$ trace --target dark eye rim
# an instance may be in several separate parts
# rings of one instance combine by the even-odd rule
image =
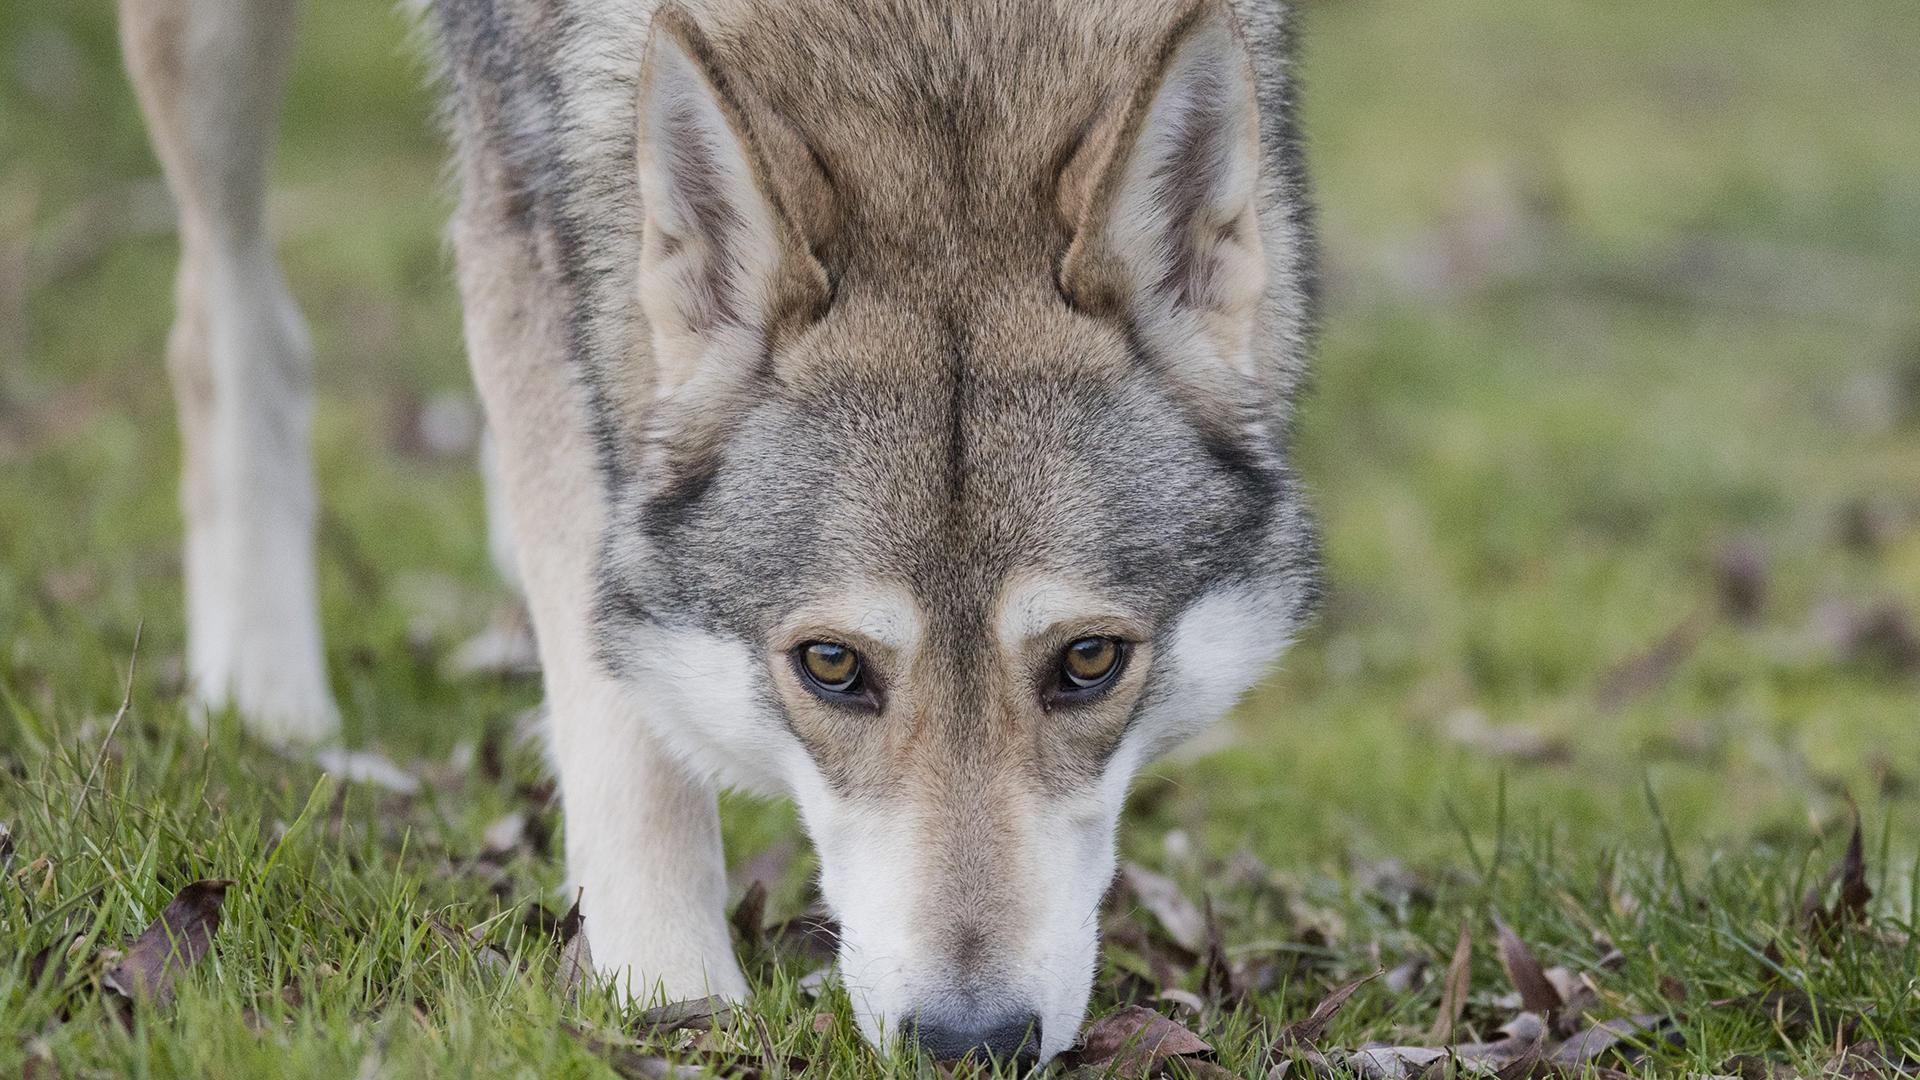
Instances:
[[[864,658],[858,649],[839,641],[822,638],[805,641],[788,650],[789,661],[801,685],[818,699],[833,705],[872,711],[878,711],[880,700]],[[853,656],[855,663],[854,675],[844,686],[834,686],[822,683],[806,665],[805,658],[808,650],[819,645],[827,645],[845,649]]]
[[[1044,694],[1046,706],[1083,704],[1097,699],[1111,690],[1128,667],[1135,648],[1135,642],[1109,634],[1089,634],[1074,638],[1061,647],[1056,656]],[[1080,642],[1094,638],[1103,638],[1113,643],[1118,654],[1112,667],[1097,681],[1083,685],[1073,680],[1065,669],[1065,658],[1068,650]]]

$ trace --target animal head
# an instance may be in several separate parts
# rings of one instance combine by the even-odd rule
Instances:
[[[954,92],[971,110],[885,100],[823,116],[712,39],[676,8],[657,17],[639,90],[637,148],[645,220],[639,280],[653,363],[632,407],[640,439],[607,529],[599,619],[607,662],[643,689],[664,739],[689,762],[722,782],[792,794],[820,856],[822,892],[842,924],[841,974],[870,1037],[909,1033],[941,1057],[974,1047],[1051,1057],[1074,1040],[1096,968],[1097,907],[1113,873],[1115,823],[1135,769],[1217,718],[1269,668],[1312,593],[1313,542],[1285,456],[1285,399],[1298,359],[1299,284],[1273,249],[1298,227],[1264,164],[1255,71],[1231,13],[1204,2],[1166,13],[1114,71],[1059,110],[1020,120],[1016,90]]]

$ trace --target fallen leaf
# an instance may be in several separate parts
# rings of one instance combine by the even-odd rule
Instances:
[[[758,947],[764,940],[764,922],[768,892],[763,882],[756,879],[749,883],[740,901],[731,914],[730,921],[742,944],[751,947]]]
[[[1153,915],[1160,926],[1173,941],[1195,956],[1203,955],[1207,942],[1206,920],[1201,910],[1168,878],[1134,863],[1126,863],[1121,872],[1123,882],[1140,905]]]
[[[476,939],[472,933],[463,933],[445,923],[437,917],[429,915],[426,919],[427,925],[441,938],[461,953],[473,956],[480,966],[497,976],[510,977],[518,974],[518,969],[513,960],[497,947]]]
[[[1336,988],[1321,1001],[1307,1018],[1283,1027],[1276,1037],[1273,1052],[1277,1055],[1295,1047],[1314,1048],[1328,1026],[1340,1010],[1357,990],[1383,973],[1377,970],[1372,974]]]
[[[1547,1032],[1546,1023],[1540,1015],[1532,1012],[1523,1012],[1516,1015],[1496,1031],[1502,1038],[1488,1042],[1469,1044],[1457,1044],[1449,1048],[1451,1053],[1464,1063],[1477,1067],[1500,1068],[1524,1057],[1545,1043]]]
[[[1454,951],[1441,983],[1442,991],[1438,1015],[1429,1035],[1431,1042],[1445,1044],[1452,1041],[1454,1030],[1464,1010],[1470,988],[1472,939],[1469,926],[1463,921]]]
[[[1449,1057],[1446,1050],[1424,1047],[1399,1046],[1364,1048],[1345,1055],[1345,1068],[1366,1080],[1411,1080],[1425,1075],[1429,1067]]]
[[[1856,807],[1852,832],[1842,861],[1806,891],[1801,900],[1800,919],[1802,926],[1811,932],[1820,933],[1848,922],[1860,922],[1865,920],[1872,891],[1867,881],[1863,847],[1862,825]],[[1825,896],[1835,883],[1839,883],[1839,891],[1831,906],[1825,905]]]
[[[1162,1064],[1174,1057],[1210,1053],[1212,1048],[1187,1028],[1150,1009],[1131,1004],[1095,1021],[1083,1031],[1079,1043],[1062,1057],[1067,1068],[1094,1066],[1104,1068],[1104,1075],[1115,1077],[1147,1077]]]
[[[150,925],[102,977],[102,984],[129,1001],[143,1001],[164,1007],[174,996],[174,983],[179,973],[194,965],[205,955],[220,924],[226,890],[234,883],[226,880],[200,880],[187,885],[172,898],[155,921]]]
[[[1108,925],[1103,934],[1104,951],[1108,961],[1125,976],[1138,982],[1145,994],[1152,995],[1178,985],[1194,957],[1172,942],[1150,933],[1140,920],[1129,919]]]
[[[1878,1042],[1867,1040],[1844,1048],[1822,1069],[1821,1077],[1837,1080],[1887,1080],[1920,1076],[1920,1060],[1903,1055],[1897,1057],[1889,1054]]]
[[[581,911],[582,890],[577,893],[573,904],[557,925],[557,933],[561,948],[555,984],[562,1000],[574,1002],[593,975],[593,964],[587,935],[584,930],[584,917]]]
[[[1210,896],[1203,898],[1203,915],[1206,939],[1201,988],[1203,998],[1226,1008],[1236,1004],[1244,997],[1228,957]]]
[[[628,1080],[690,1080],[709,1077],[708,1072],[698,1068],[677,1064],[665,1057],[645,1052],[634,1042],[619,1036],[594,1031],[563,1023],[562,1030],[579,1042],[590,1052],[604,1060],[615,1073]]]
[[[1495,913],[1492,917],[1498,936],[1500,960],[1511,982],[1521,997],[1522,1005],[1527,1011],[1549,1016],[1563,1007],[1565,1003],[1560,993],[1546,976],[1532,950]]]
[[[64,982],[69,971],[71,950],[85,936],[80,933],[71,933],[60,937],[36,952],[29,958],[26,970],[26,985],[34,988],[43,984],[57,986]]]
[[[708,1028],[725,1027],[731,1024],[733,1017],[733,1004],[723,997],[711,996],[670,1003],[642,1011],[627,1024],[628,1029],[636,1038],[653,1039],[681,1030],[698,1027]]]
[[[1702,641],[1710,625],[1705,611],[1695,611],[1644,652],[1621,661],[1601,675],[1595,694],[1596,703],[1603,710],[1615,712],[1671,680]]]
[[[1775,1062],[1753,1054],[1743,1054],[1727,1059],[1720,1067],[1720,1074],[1738,1080],[1799,1080],[1800,1074],[1785,1063]]]
[[[1590,1026],[1567,1039],[1550,1054],[1550,1061],[1565,1065],[1580,1065],[1592,1062],[1616,1048],[1621,1041],[1659,1032],[1671,1021],[1665,1014],[1645,1014],[1636,1016],[1609,1020]]]
[[[811,1025],[812,1031],[816,1034],[825,1034],[832,1030],[837,1022],[837,1016],[829,1011],[815,1014]]]

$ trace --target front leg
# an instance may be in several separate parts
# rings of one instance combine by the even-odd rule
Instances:
[[[733,954],[725,913],[726,881],[715,794],[659,747],[630,691],[606,673],[596,659],[590,622],[594,565],[606,509],[583,398],[567,367],[563,334],[565,300],[551,268],[542,264],[534,227],[509,212],[497,165],[481,146],[467,146],[462,161],[463,198],[453,228],[470,361],[498,449],[498,483],[538,644],[548,702],[551,745],[565,816],[568,879],[584,890],[582,903],[595,961],[638,999],[745,995],[746,985]]]
[[[656,743],[625,688],[595,670],[591,656],[559,656],[543,626],[538,629],[545,666],[553,757],[558,770],[565,820],[565,847],[569,884],[581,888],[592,954],[603,972],[627,985],[633,998],[676,1000],[715,994],[742,998],[747,988],[734,956],[725,910],[727,887],[715,793],[693,779]],[[535,544],[523,549],[522,563],[528,567],[542,557]],[[570,639],[562,648],[584,644]]]

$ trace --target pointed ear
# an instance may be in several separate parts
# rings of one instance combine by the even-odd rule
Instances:
[[[708,43],[692,20],[672,7],[657,13],[639,88],[637,148],[644,217],[639,296],[653,336],[656,395],[671,397],[695,382],[724,384],[741,373],[728,369],[757,362],[769,340],[785,327],[808,321],[826,303],[826,275],[780,204],[741,103],[730,95]]]
[[[1248,52],[1223,2],[1206,0],[1193,6],[1169,32],[1128,105],[1100,138],[1090,138],[1079,154],[1096,155],[1091,166],[1076,161],[1063,173],[1063,204],[1078,211],[1076,232],[1061,267],[1061,290],[1079,308],[1096,314],[1126,317],[1155,344],[1178,353],[1202,344],[1244,372],[1250,364],[1249,341],[1267,277],[1257,213],[1260,195],[1260,137],[1256,85]]]

